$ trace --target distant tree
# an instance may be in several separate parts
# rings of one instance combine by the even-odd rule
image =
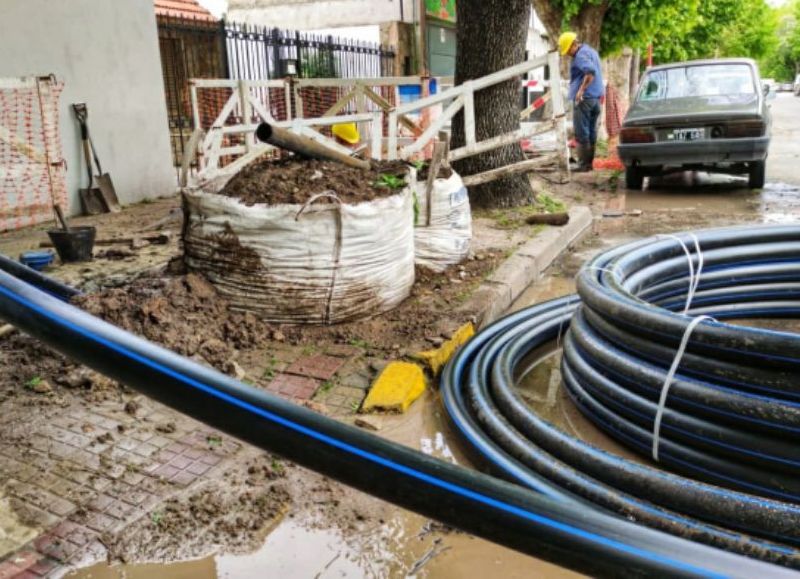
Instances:
[[[625,46],[636,47],[644,46],[658,34],[680,35],[693,24],[701,0],[532,0],[533,6],[554,43],[561,31],[568,29],[576,32],[581,40],[597,48],[605,55],[616,53]]]
[[[457,84],[487,75],[523,61],[530,13],[530,0],[459,0],[456,4],[457,18],[457,54],[455,80]],[[476,137],[479,141],[518,129],[520,125],[520,84],[518,78],[478,91],[474,97]],[[523,205],[533,201],[533,192],[525,175],[517,175],[470,188],[470,201],[476,207],[506,207]],[[463,159],[455,164],[456,170],[466,175],[479,173],[524,160],[523,152],[519,144],[515,144]],[[457,148],[465,144],[463,114],[459,113],[453,120],[452,147]]]
[[[681,35],[659,33],[653,38],[655,62],[667,62],[703,58],[726,57],[747,57],[759,60],[775,53],[779,44],[777,34],[779,20],[776,10],[772,9],[764,0],[703,0],[686,30]]]

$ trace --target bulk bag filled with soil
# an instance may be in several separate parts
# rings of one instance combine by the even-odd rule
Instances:
[[[428,207],[428,199],[426,194],[427,176],[422,173],[416,181],[417,217],[414,233],[415,241],[415,260],[417,264],[437,272],[441,272],[450,266],[461,262],[468,257],[472,235],[471,226],[471,212],[467,190],[458,174],[450,169],[442,169],[433,183],[431,195],[430,213]]]
[[[231,304],[234,309],[252,312],[265,320],[282,323],[332,324],[372,316],[395,307],[409,295],[414,279],[413,190],[406,167],[377,162],[370,172],[331,162],[288,159],[251,164],[225,183],[220,180],[184,194],[185,229],[184,234],[185,264],[189,270],[202,273]]]

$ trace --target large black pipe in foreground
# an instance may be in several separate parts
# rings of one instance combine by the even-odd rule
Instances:
[[[437,459],[338,422],[241,383],[101,321],[5,273],[0,271],[0,316],[30,335],[38,338],[64,354],[167,405],[234,436],[383,499],[525,553],[595,575],[638,575],[768,577],[792,576],[788,570],[640,527],[626,520],[602,513],[577,500],[556,500],[512,484]],[[1,270],[7,261],[0,258]]]

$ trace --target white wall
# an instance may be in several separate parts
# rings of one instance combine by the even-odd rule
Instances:
[[[80,183],[86,185],[79,130],[70,106],[73,102],[86,102],[89,110],[89,125],[104,171],[110,173],[121,201],[125,204],[174,193],[176,186],[176,176],[172,165],[166,108],[153,4],[151,0],[0,0],[2,4],[2,32],[0,36],[0,77],[54,74],[66,84],[60,102],[60,121],[64,156],[68,163],[67,180],[71,213],[79,213],[78,189]]]
[[[404,21],[409,22],[413,20],[414,5],[419,3],[415,0],[229,0],[227,16],[233,21],[244,22],[286,29],[305,31],[332,28],[372,25],[401,20],[400,2],[403,3]]]

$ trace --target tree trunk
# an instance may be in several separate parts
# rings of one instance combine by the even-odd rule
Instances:
[[[460,84],[467,80],[479,78],[523,61],[530,13],[530,0],[459,0],[456,5],[457,13],[457,54],[455,83]],[[518,129],[521,100],[520,77],[477,91],[474,98],[476,139],[480,141]],[[470,202],[477,207],[507,207],[524,205],[533,201],[533,193],[526,175],[521,174],[470,188]],[[524,156],[519,143],[460,160],[455,165],[456,170],[465,175],[472,175],[522,161]],[[453,118],[452,147],[457,148],[465,144],[463,111]]]
[[[586,3],[577,15],[572,18],[568,27],[564,27],[564,20],[563,10],[558,7],[550,0],[532,0],[533,7],[546,29],[551,45],[555,50],[560,33],[568,28],[577,34],[579,41],[588,44],[600,52],[602,24],[609,7],[609,0],[604,0],[598,3]]]
[[[608,0],[606,0],[597,4],[587,3],[575,17],[570,21],[571,29],[578,34],[578,40],[589,45],[599,52],[601,49],[601,35],[603,20],[608,9]]]
[[[532,0],[533,8],[545,27],[552,49],[556,48],[557,41],[562,29],[563,19],[563,11],[555,3],[550,0]]]

